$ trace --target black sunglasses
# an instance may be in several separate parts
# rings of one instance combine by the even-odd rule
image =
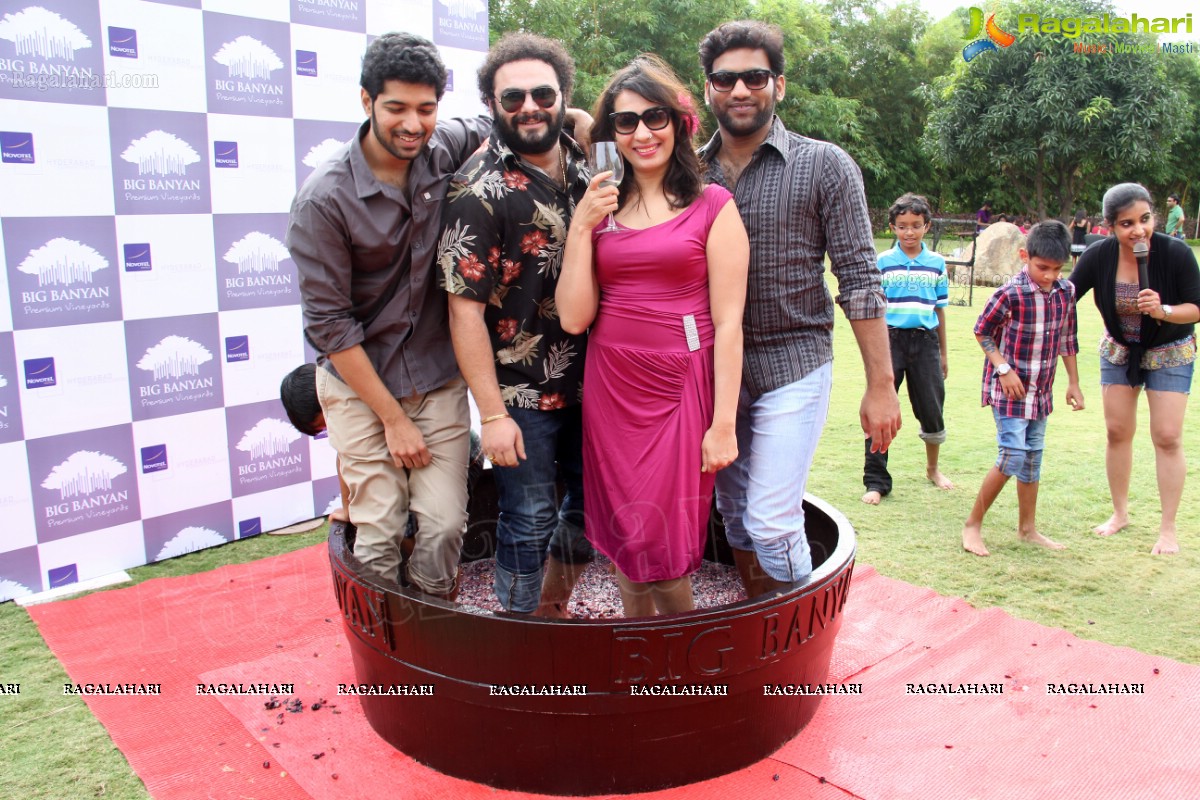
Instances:
[[[498,99],[505,112],[515,113],[524,105],[526,96],[529,95],[540,108],[547,109],[555,105],[558,99],[558,94],[556,89],[550,86],[540,86],[530,90],[516,89],[506,90],[499,95]]]
[[[648,130],[655,131],[664,129],[672,120],[672,114],[670,108],[658,106],[647,109],[639,114],[631,111],[615,112],[608,114],[616,133],[626,135],[634,133],[640,123],[644,123]]]
[[[720,92],[728,92],[733,90],[739,79],[743,81],[748,90],[760,90],[766,87],[775,74],[768,69],[754,69],[740,72],[724,71],[713,72],[708,75],[708,79],[713,89]]]

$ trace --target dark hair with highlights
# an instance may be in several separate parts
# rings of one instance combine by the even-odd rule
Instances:
[[[291,424],[300,432],[309,436],[314,436],[321,432],[314,428],[313,423],[323,412],[319,402],[315,381],[316,364],[306,363],[284,376],[280,388],[280,399]]]
[[[699,56],[704,75],[709,74],[716,59],[729,50],[745,48],[754,50],[761,49],[766,53],[771,71],[778,75],[783,75],[785,70],[784,43],[782,30],[779,26],[757,20],[739,20],[725,23],[708,33],[699,45]]]
[[[930,222],[932,214],[929,202],[924,196],[912,193],[906,193],[895,201],[889,209],[889,224],[894,224],[899,215],[909,213],[922,216],[926,224]]]
[[[432,42],[417,35],[406,33],[387,33],[374,40],[368,47],[363,57],[360,84],[373,102],[383,90],[384,84],[389,80],[428,86],[434,89],[438,100],[443,96],[447,81],[447,71],[438,51]]]
[[[616,134],[609,115],[615,111],[615,99],[623,91],[633,92],[654,105],[668,108],[671,113],[674,137],[674,147],[664,180],[664,187],[672,209],[685,208],[699,197],[703,188],[699,159],[692,142],[692,137],[697,130],[694,120],[696,105],[687,89],[667,63],[655,54],[643,54],[614,74],[597,100],[592,113],[594,123],[591,129],[591,141],[615,141]],[[633,169],[626,168],[619,189],[619,203],[623,206],[636,188]]]
[[[555,71],[563,101],[563,109],[569,106],[575,78],[575,63],[560,42],[533,34],[521,32],[513,32],[504,35],[490,48],[484,62],[477,72],[477,83],[483,103],[490,105],[495,93],[495,74],[503,65],[524,60],[542,61],[550,65]]]
[[[1032,226],[1027,234],[1025,248],[1029,259],[1039,257],[1063,264],[1070,258],[1071,244],[1071,237],[1065,224],[1058,220],[1051,219],[1040,222]]]

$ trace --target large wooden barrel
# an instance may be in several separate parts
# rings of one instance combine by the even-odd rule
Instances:
[[[329,548],[335,588],[353,658],[358,695],[369,723],[382,738],[409,756],[447,774],[501,788],[551,794],[588,795],[645,791],[685,784],[730,772],[766,757],[798,733],[813,716],[821,697],[801,691],[825,683],[851,579],[855,550],[854,531],[842,515],[818,499],[806,497],[807,527],[815,568],[808,582],[783,594],[666,617],[553,621],[472,613],[363,573],[347,542],[347,525],[331,525]]]

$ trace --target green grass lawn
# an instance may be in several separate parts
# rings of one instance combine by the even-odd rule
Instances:
[[[1080,372],[1087,408],[1073,413],[1061,402],[1065,381],[1055,391],[1059,407],[1050,418],[1039,502],[1040,529],[1069,548],[1057,553],[1017,543],[1015,487],[1007,486],[985,522],[984,535],[992,557],[979,559],[960,550],[960,530],[982,478],[996,458],[991,412],[978,404],[983,357],[970,330],[990,291],[976,290],[973,307],[951,306],[947,314],[950,355],[946,416],[949,437],[942,449],[942,470],[958,485],[954,491],[939,491],[924,479],[925,456],[903,387],[900,395],[905,424],[890,453],[894,491],[878,508],[862,505],[862,438],[857,411],[864,383],[861,361],[848,325],[839,315],[835,337],[835,381],[830,416],[817,453],[809,489],[845,512],[858,532],[859,559],[888,576],[961,597],[977,607],[999,605],[1015,616],[1065,629],[1086,638],[1200,664],[1200,638],[1195,635],[1200,600],[1200,505],[1186,499],[1200,485],[1196,457],[1192,457],[1179,523],[1182,554],[1170,557],[1148,555],[1156,537],[1158,502],[1144,400],[1140,415],[1131,494],[1133,525],[1118,536],[1100,540],[1089,531],[1111,513],[1104,469],[1105,436],[1095,351],[1102,327],[1090,297],[1080,306]],[[32,693],[0,697],[3,796],[18,798],[147,798],[141,783],[81,699]],[[68,680],[22,607],[0,604],[0,683],[18,681],[30,685],[58,685]],[[324,531],[283,537],[262,536],[130,571],[135,581],[192,573],[288,551],[324,540]],[[1200,410],[1192,402],[1185,425],[1186,437],[1200,430]]]

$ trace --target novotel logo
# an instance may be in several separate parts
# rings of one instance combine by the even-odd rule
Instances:
[[[214,141],[214,164],[216,168],[238,168],[238,146],[237,142],[220,141]]]
[[[109,52],[110,56],[137,59],[138,55],[136,30],[112,26],[108,26]]]
[[[26,389],[44,388],[57,385],[54,357],[42,358],[26,359],[24,363]]]
[[[35,164],[33,138],[32,134],[27,132],[16,132],[0,131],[0,163],[25,164]]]
[[[143,474],[147,474],[155,472],[163,471],[168,469],[167,447],[164,443],[152,446],[140,448],[140,452],[142,469]]]
[[[241,336],[236,336],[226,337],[225,342],[226,359],[227,363],[249,361],[250,357],[248,337],[246,334]]]
[[[317,60],[317,53],[311,51],[295,50],[296,68],[296,74],[301,76],[318,77]]]
[[[125,271],[131,272],[152,271],[151,249],[149,243],[129,243],[123,245],[124,265]]]
[[[50,589],[76,583],[78,582],[78,572],[77,565],[73,563],[67,565],[49,568],[47,575]]]

